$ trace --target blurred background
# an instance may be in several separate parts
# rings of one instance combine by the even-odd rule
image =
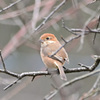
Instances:
[[[98,17],[100,14],[100,1],[98,0],[66,0],[66,2],[51,16],[41,28],[35,31],[34,31],[42,22],[57,6],[63,2],[62,0],[21,0],[20,2],[15,4],[15,5],[4,11],[0,12],[0,48],[2,51],[2,53],[7,70],[17,73],[27,72],[34,71],[38,71],[45,70],[45,66],[42,61],[39,54],[40,44],[38,41],[39,37],[44,33],[53,33],[58,39],[61,43],[61,44],[65,43],[61,40],[61,36],[63,36],[65,40],[68,40],[75,36],[73,34],[62,27],[62,18],[63,18],[65,25],[70,29],[83,29],[85,24],[86,25],[91,29],[95,29],[97,25],[98,21]],[[33,100],[40,100],[45,99],[43,98],[55,88],[52,86],[58,87],[63,83],[58,76],[50,77],[52,76],[39,76],[35,78],[33,82],[31,82],[32,77],[26,77],[21,80],[10,88],[4,92],[3,88],[12,83],[16,78],[13,77],[3,73],[0,73],[0,100],[28,100],[26,99]],[[69,56],[70,62],[69,64],[65,64],[65,67],[68,68],[74,67],[75,68],[79,67],[78,63],[81,63],[90,66],[94,63],[94,59],[90,56],[93,55],[100,55],[100,34],[97,34],[95,39],[95,43],[93,44],[94,33],[90,33],[84,37],[83,42],[82,44],[81,42],[81,38],[76,39],[68,43],[65,47],[66,51],[67,51]],[[59,93],[51,100],[78,100],[82,95],[90,90],[96,80],[97,76],[98,75],[95,75],[80,81],[67,87],[64,89],[64,93]],[[19,0],[0,0],[0,8],[1,10],[6,7],[7,7],[11,4]],[[79,73],[70,73],[66,74],[68,78],[68,81],[74,78],[87,73],[89,72],[81,72]],[[3,69],[2,64],[0,61],[0,69]],[[82,32],[78,32],[79,35]],[[64,95],[62,98],[62,94]],[[100,66],[96,67],[99,68]]]

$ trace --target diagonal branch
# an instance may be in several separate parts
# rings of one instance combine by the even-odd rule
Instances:
[[[64,5],[67,0],[63,0],[51,13],[46,17],[45,18],[41,24],[38,25],[40,26],[37,26],[33,32],[34,33],[42,27],[48,20],[49,18],[50,20],[50,18],[58,9]]]
[[[95,63],[92,65],[91,66],[86,66],[86,65],[80,64],[82,67],[77,69],[76,68],[71,70],[70,71],[74,72],[75,71],[77,72],[77,71],[80,72],[80,71],[85,71],[88,70],[89,71],[89,70],[94,72],[90,72],[90,73],[77,77],[67,82],[66,82],[60,86],[60,87],[50,92],[49,94],[44,97],[44,100],[49,100],[55,96],[61,89],[65,87],[74,84],[76,82],[89,77],[92,76],[92,75],[100,73],[100,69],[97,70],[95,71],[93,71],[99,64],[100,63],[100,56],[94,56],[96,59]],[[93,88],[95,88],[98,82],[98,80],[100,79],[100,77],[97,79],[96,83],[95,83]],[[64,71],[67,73],[69,72],[69,70]],[[82,68],[82,69],[81,69]],[[81,69],[81,70],[80,70]]]
[[[89,98],[90,96],[94,96],[95,95],[99,92],[100,92],[100,87],[98,87],[100,79],[100,72],[96,80],[96,81],[93,86],[88,92],[83,94],[80,98],[79,100],[83,100]]]
[[[0,13],[8,9],[13,6],[22,1],[23,0],[19,0],[15,1],[14,3],[12,3],[6,7],[1,9],[0,12]]]
[[[74,40],[79,38],[80,36],[81,38],[81,35],[77,35],[77,36],[70,38],[72,39],[66,40],[62,37],[61,38],[64,42],[64,44],[60,47],[59,47],[52,55],[48,56],[52,58],[55,54],[56,56],[56,53],[60,51],[66,44]]]
[[[44,100],[49,100],[55,96],[61,89],[67,86],[74,84],[74,83],[86,78],[87,78],[93,75],[100,73],[100,69],[97,70],[89,73],[75,78],[67,82],[66,82],[63,84],[56,90],[51,91],[49,94],[44,97]]]
[[[93,45],[95,43],[96,35],[97,35],[96,32],[95,32],[93,40]],[[98,22],[96,28],[97,29],[98,29],[100,22],[100,17],[99,15]]]
[[[100,34],[100,28],[99,30],[95,29],[90,29],[86,30],[80,29],[72,29],[74,28],[70,29],[66,26],[65,25],[63,18],[62,21],[62,27],[66,29],[68,31],[77,36],[70,38],[72,39],[66,40],[62,37],[61,38],[64,42],[64,44],[59,48],[52,54],[53,55],[48,56],[52,58],[55,54],[56,56],[56,53],[60,51],[66,44],[72,41],[81,37],[83,35],[79,34],[80,31],[80,33],[84,31],[84,35],[88,35],[90,33],[96,33]],[[87,26],[87,28],[88,28],[88,27]]]
[[[0,55],[3,66],[5,72],[6,70],[5,64],[1,53],[1,49],[0,51]]]

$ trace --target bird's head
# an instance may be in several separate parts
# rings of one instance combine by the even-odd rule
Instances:
[[[47,46],[49,44],[54,43],[59,40],[57,40],[57,39],[53,34],[49,33],[47,33],[43,34],[40,38],[41,46],[44,45],[42,46]]]

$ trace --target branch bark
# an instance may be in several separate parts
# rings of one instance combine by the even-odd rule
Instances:
[[[30,72],[24,72],[20,74],[15,73],[7,70],[8,69],[4,70],[6,69],[0,69],[0,73],[4,73],[17,78],[17,80],[16,80],[12,83],[3,89],[5,90],[12,86],[13,84],[18,83],[16,82],[27,76],[29,76],[33,77],[32,80],[37,76],[50,75],[51,75],[51,73],[47,71],[40,71],[34,72],[36,71]],[[78,64],[82,67],[76,68],[69,68],[64,70],[66,74],[67,73],[79,72],[88,71],[92,71],[99,65],[100,61],[100,56],[96,56],[96,59],[93,65],[89,66],[81,64]],[[59,73],[58,70],[54,70],[53,73]],[[3,63],[4,63],[3,59],[2,62]]]

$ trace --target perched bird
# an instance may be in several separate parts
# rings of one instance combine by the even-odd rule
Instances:
[[[68,54],[67,53],[64,48],[63,48],[54,55],[52,56],[54,57],[50,57],[50,55],[52,55],[55,51],[61,47],[61,44],[60,43],[54,35],[50,33],[47,33],[43,34],[40,38],[41,46],[40,53],[42,60],[47,67],[48,68],[55,68],[59,69],[61,79],[66,81],[67,79],[66,75],[65,74],[63,68],[64,63],[65,65],[65,61],[69,62]]]

